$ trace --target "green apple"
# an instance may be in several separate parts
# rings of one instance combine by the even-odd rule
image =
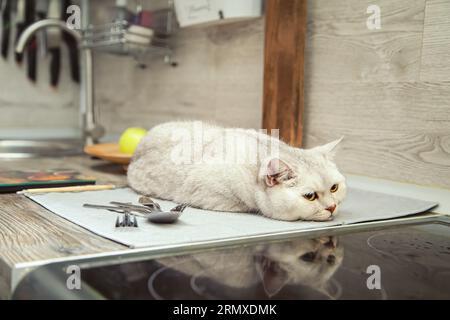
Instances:
[[[122,133],[122,134],[119,140],[119,147],[121,152],[129,154],[133,154],[142,138],[146,135],[147,131],[146,129],[136,127],[132,127],[127,129]]]

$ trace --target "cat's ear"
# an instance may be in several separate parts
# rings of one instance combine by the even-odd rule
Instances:
[[[339,139],[338,139],[326,144],[310,149],[310,151],[320,153],[327,157],[331,159],[333,159],[338,149],[339,144],[340,144],[344,137],[343,136]]]
[[[271,297],[278,293],[286,284],[289,280],[288,273],[280,267],[278,263],[264,256],[261,256],[256,261],[256,269],[262,281],[263,286],[266,293],[269,297]]]
[[[264,177],[265,182],[268,187],[272,187],[286,180],[292,179],[294,176],[293,170],[291,168],[287,163],[277,158],[273,158],[262,164],[260,175]]]

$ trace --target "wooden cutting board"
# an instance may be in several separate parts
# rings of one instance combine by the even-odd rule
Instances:
[[[94,156],[114,163],[128,165],[130,162],[132,155],[121,152],[117,143],[104,143],[102,144],[98,144],[86,146],[84,149],[84,152],[92,156]]]

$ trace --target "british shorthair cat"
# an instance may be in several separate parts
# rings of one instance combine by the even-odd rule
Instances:
[[[222,211],[258,213],[270,218],[291,221],[298,220],[329,221],[337,214],[346,194],[346,185],[344,176],[340,173],[333,160],[339,140],[310,149],[301,149],[290,146],[275,137],[250,129],[226,128],[196,121],[165,123],[152,128],[137,147],[128,169],[128,184],[135,190],[140,193],[204,209]]]

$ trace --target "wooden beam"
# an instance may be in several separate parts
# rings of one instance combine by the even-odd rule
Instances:
[[[266,0],[265,44],[264,55],[264,82],[263,105],[263,129],[280,129],[280,139],[294,146],[300,146],[302,142],[304,99],[304,52],[306,36],[307,8],[307,0]]]

